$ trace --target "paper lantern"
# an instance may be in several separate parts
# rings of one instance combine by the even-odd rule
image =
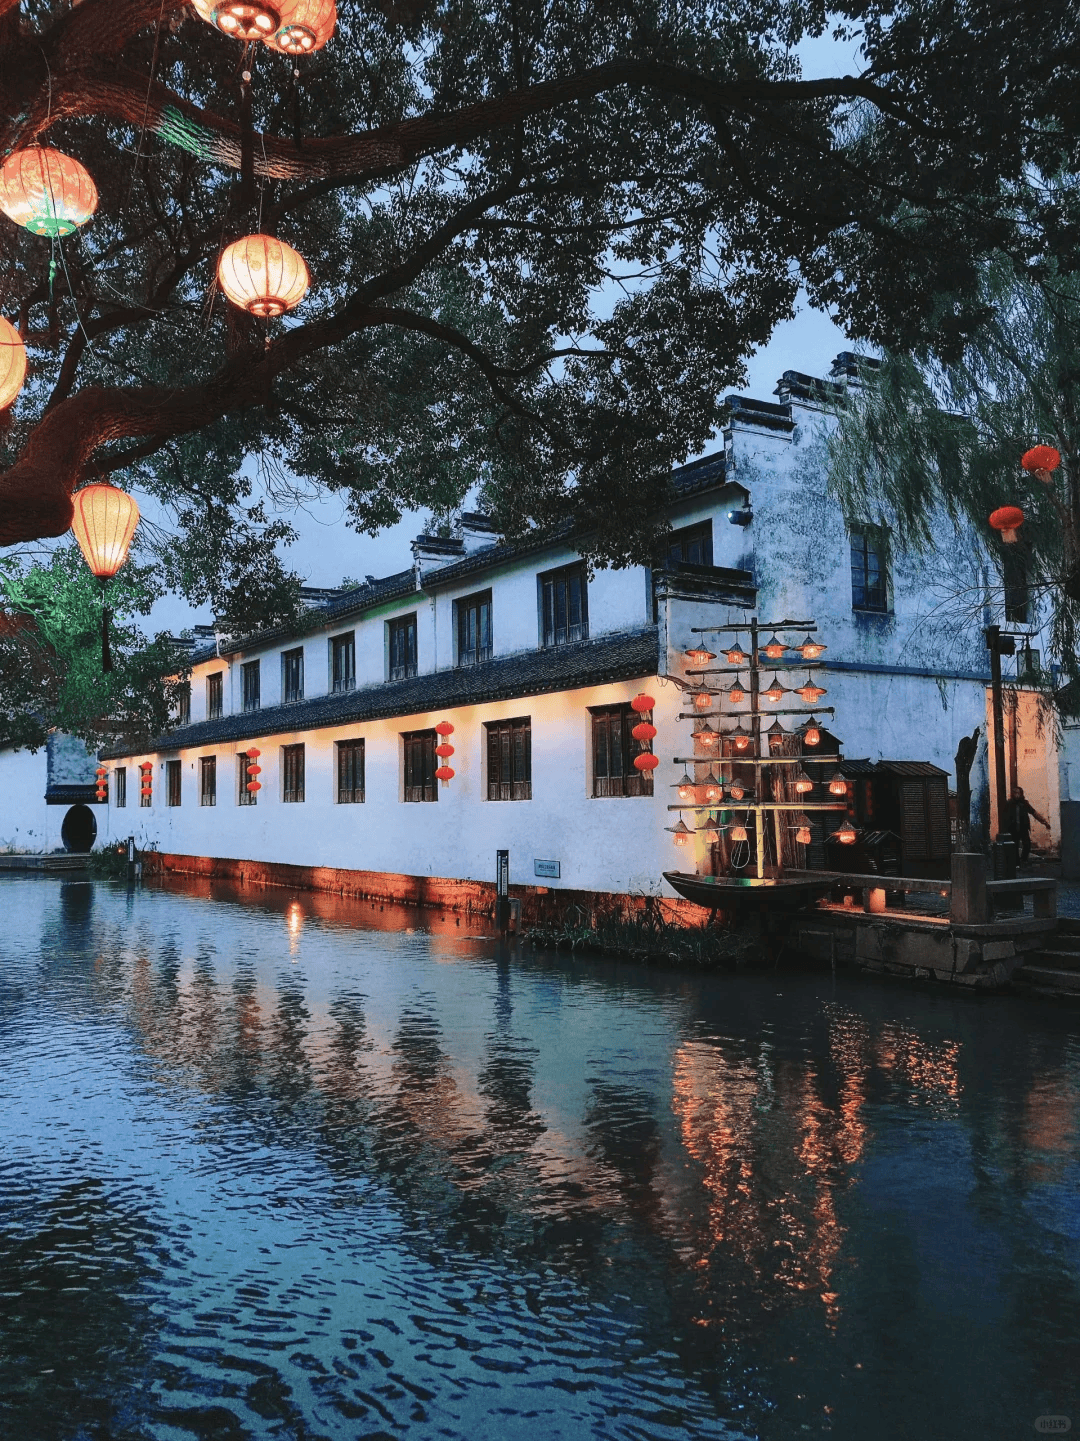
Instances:
[[[793,782],[794,788],[797,794],[808,794],[813,788],[814,783],[805,771],[800,767],[796,772]]]
[[[245,752],[245,754],[248,758],[253,760],[257,759],[261,756],[261,752],[257,747],[252,747]]]
[[[745,825],[741,823],[735,823],[731,828],[729,835],[731,842],[736,843],[746,842],[748,839],[747,831]]]
[[[808,746],[815,747],[820,743],[821,737],[821,733],[815,718],[811,717],[807,723],[803,730],[803,737],[804,743]]]
[[[335,32],[337,16],[334,0],[281,0],[279,27],[265,42],[272,48],[288,55],[301,55],[311,53],[323,47]]]
[[[441,744],[435,748],[435,754],[441,758],[447,759],[455,753],[455,747],[449,744]]]
[[[247,767],[247,772],[248,776],[253,778],[261,774],[262,768],[257,764],[249,764]]]
[[[1038,445],[1027,451],[1021,459],[1021,464],[1025,471],[1033,474],[1045,484],[1052,483],[1052,472],[1061,464],[1061,455],[1056,448],[1044,445]]]
[[[740,704],[746,697],[746,693],[739,682],[739,678],[738,676],[732,686],[728,690],[728,695],[729,701],[733,704]]]
[[[631,734],[633,738],[639,741],[648,741],[653,739],[657,734],[657,728],[649,722],[640,722],[632,728]]]
[[[435,776],[440,782],[447,783],[456,775],[454,769],[445,765],[436,769]]]
[[[774,660],[781,658],[784,654],[786,647],[774,634],[764,648],[764,655],[768,658]]]
[[[798,648],[801,655],[808,661],[817,659],[828,647],[818,642],[807,640],[803,645]]]
[[[702,648],[691,648],[684,653],[691,665],[699,667],[704,667],[712,660],[716,658],[714,653]]]
[[[693,704],[695,708],[700,711],[708,710],[712,707],[713,697],[711,693],[706,691],[696,692],[693,698]]]
[[[845,821],[833,834],[833,838],[842,844],[848,845],[854,843],[857,837],[856,831],[854,827],[849,821]]]
[[[0,410],[4,410],[14,403],[25,382],[27,359],[25,347],[17,329],[6,318],[0,317]]]
[[[0,208],[8,217],[34,234],[56,237],[68,235],[91,219],[98,205],[98,193],[91,176],[78,161],[50,147],[31,146],[11,154],[0,168]]]
[[[257,780],[251,780],[246,784],[246,789],[249,793],[254,794],[258,792],[262,788],[261,783]]]
[[[734,647],[726,652],[726,660],[729,665],[738,666],[743,666],[747,663],[748,657],[737,644]]]
[[[1000,532],[1002,541],[1008,544],[1017,542],[1019,528],[1024,520],[1024,513],[1018,506],[1005,506],[994,511],[989,517],[989,525]]]
[[[75,492],[72,498],[73,508],[72,530],[90,570],[98,579],[106,579],[116,574],[126,560],[130,544],[139,520],[139,509],[133,498],[125,492],[107,484],[91,484]]]
[[[435,727],[437,734],[444,737],[453,734],[455,727],[448,721],[445,720],[438,723]]]
[[[635,768],[640,772],[650,772],[659,766],[660,762],[659,757],[652,753],[644,753],[635,757],[633,763]]]
[[[291,247],[271,236],[256,234],[243,237],[225,248],[218,260],[217,277],[222,290],[233,304],[259,317],[277,317],[298,305],[309,288],[310,278],[307,266],[301,255]]]
[[[841,773],[838,771],[833,774],[830,780],[828,789],[831,794],[841,796],[847,794],[847,782]]]
[[[806,681],[796,692],[807,704],[814,704],[827,693],[825,689],[815,684],[809,676]]]
[[[775,673],[769,687],[762,693],[764,698],[776,703],[780,702],[786,692],[785,688],[779,680],[778,676]]]
[[[247,42],[258,40],[268,41],[279,27],[281,19],[278,11],[260,0],[225,0],[214,5],[212,11],[212,23],[226,35]]]
[[[644,693],[640,693],[630,701],[631,708],[636,712],[640,714],[651,712],[655,707],[655,702],[654,698]]]

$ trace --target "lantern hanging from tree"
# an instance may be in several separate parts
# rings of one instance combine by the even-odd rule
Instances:
[[[1017,506],[1005,506],[997,509],[989,516],[989,523],[991,527],[1000,532],[1002,541],[1008,545],[1017,542],[1019,528],[1024,520],[1024,512]]]
[[[803,658],[809,661],[817,659],[828,648],[819,642],[807,639],[798,649]]]
[[[1056,448],[1045,445],[1037,445],[1025,453],[1020,461],[1024,470],[1032,474],[1043,483],[1049,485],[1053,480],[1052,473],[1061,464],[1061,455]]]
[[[687,659],[692,666],[701,667],[707,666],[708,662],[716,658],[715,654],[706,649],[698,647],[692,647],[685,652]]]
[[[0,411],[5,410],[14,403],[25,381],[27,362],[25,346],[17,329],[6,318],[0,317]]]
[[[651,741],[657,734],[657,728],[649,722],[639,721],[632,729],[631,734],[634,739],[643,742]]]
[[[630,703],[632,709],[639,714],[651,713],[655,707],[655,699],[646,693],[640,693],[632,699]]]
[[[296,250],[274,237],[255,233],[233,242],[220,254],[217,266],[217,278],[223,292],[234,305],[258,317],[274,317],[294,308],[304,297],[310,285],[310,277],[305,260]]]
[[[72,527],[76,540],[90,570],[102,584],[102,669],[107,672],[112,670],[108,628],[109,612],[106,603],[106,583],[124,564],[139,518],[139,508],[131,496],[115,487],[102,484],[92,484],[75,492],[72,498],[73,510]]]
[[[0,167],[0,208],[8,217],[34,234],[51,237],[66,236],[89,220],[98,206],[98,193],[91,176],[78,161],[50,147],[31,146],[15,152]]]
[[[335,32],[337,16],[334,0],[281,0],[279,28],[265,41],[270,47],[283,53],[296,56],[311,53],[322,48]]]
[[[218,0],[218,4],[210,0],[192,0],[198,14],[226,35],[247,42],[258,40],[269,41],[281,24],[281,16],[278,9],[271,6],[263,0]]]

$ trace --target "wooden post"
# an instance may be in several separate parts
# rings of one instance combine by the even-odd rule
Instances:
[[[750,680],[751,690],[751,725],[754,737],[753,754],[760,758],[759,679],[759,638],[757,617],[752,615],[750,625],[751,647]],[[764,857],[763,814],[759,808],[755,813],[756,859],[757,878],[762,880],[764,873]],[[763,767],[758,766],[755,781],[759,801],[761,789],[764,783]]]
[[[1006,768],[1000,649],[1000,633],[998,625],[990,625],[984,632],[990,656],[993,725],[994,729],[994,766],[996,795],[995,840],[1000,841],[1008,838],[1005,821],[1007,800],[1006,789]]]

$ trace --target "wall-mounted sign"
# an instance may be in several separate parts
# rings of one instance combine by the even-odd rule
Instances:
[[[543,859],[534,859],[534,873],[537,877],[554,878],[560,878],[561,872],[561,864],[559,860]]]

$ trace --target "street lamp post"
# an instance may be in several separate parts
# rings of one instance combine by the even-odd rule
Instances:
[[[998,625],[986,626],[984,633],[990,658],[993,727],[994,735],[994,765],[996,798],[995,833],[993,847],[995,879],[1010,879],[1015,877],[1017,868],[1017,852],[1015,843],[1006,825],[1007,790],[1001,664],[1001,654],[1015,654],[1015,636],[1002,634]]]

